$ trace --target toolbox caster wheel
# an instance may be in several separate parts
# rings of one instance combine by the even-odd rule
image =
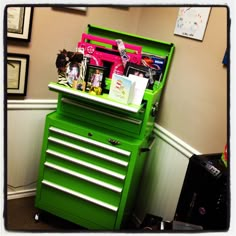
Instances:
[[[34,217],[35,222],[39,222],[40,218],[40,214],[38,213],[36,213]]]

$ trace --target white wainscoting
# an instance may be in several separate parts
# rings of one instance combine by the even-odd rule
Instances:
[[[155,132],[156,136],[155,144],[149,154],[145,167],[142,178],[137,202],[135,210],[134,217],[139,225],[142,221],[147,213],[162,217],[164,221],[169,221],[173,220],[175,213],[179,197],[188,165],[189,159],[193,154],[200,154],[200,153],[166,130],[156,124],[154,132]]]
[[[34,195],[35,193],[43,135],[45,119],[45,115],[56,109],[57,100],[24,100],[22,101],[8,101],[7,132],[7,180],[8,188],[7,195],[8,199],[19,198]],[[154,131],[157,137],[153,148],[148,157],[143,175],[134,216],[140,224],[146,213],[162,216],[164,220],[171,220],[173,219],[186,170],[188,163],[188,159],[193,153],[198,154],[198,152],[160,126],[156,125]]]
[[[56,109],[57,100],[27,100],[15,101],[9,100],[7,107],[8,108],[7,115],[7,138],[4,139],[7,141],[7,191],[7,198],[11,199],[34,195],[35,193],[41,149],[43,134],[45,119],[45,115]]]

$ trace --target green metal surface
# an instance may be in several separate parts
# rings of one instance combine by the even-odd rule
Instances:
[[[106,91],[103,95],[95,96],[87,94],[84,96],[83,92],[64,87],[55,83],[50,83],[52,91],[58,92],[58,101],[57,110],[46,117],[40,163],[35,204],[37,208],[44,210],[89,229],[98,230],[120,230],[125,224],[126,220],[130,219],[135,202],[142,172],[146,159],[148,147],[151,142],[150,138],[153,130],[157,106],[166,80],[174,50],[173,44],[92,25],[88,25],[87,33],[112,39],[120,38],[128,43],[142,46],[144,52],[168,57],[161,84],[155,84],[152,90],[146,89],[141,106],[121,105],[114,103],[108,96],[111,80],[106,78]]]
[[[102,230],[104,229],[108,230],[113,228],[115,223],[116,215],[114,212],[107,210],[95,205],[93,205],[85,201],[79,199],[70,195],[56,190],[48,187],[43,186],[41,191],[42,197],[38,203],[38,207],[46,211],[53,213],[58,216],[90,229]]]
[[[127,32],[118,31],[113,29],[101,27],[96,25],[91,25],[90,23],[87,28],[87,33],[93,35],[98,36],[115,40],[116,39],[121,39],[125,42],[131,44],[142,46],[142,50],[144,53],[148,53],[160,56],[164,56],[168,58],[165,70],[162,81],[158,86],[162,88],[164,87],[169,69],[172,59],[175,47],[173,43],[157,40],[155,39],[129,33]]]
[[[64,114],[65,116],[72,117],[81,121],[86,122],[100,126],[106,129],[114,130],[114,132],[141,139],[151,133],[154,126],[155,116],[156,113],[152,114],[152,110],[154,105],[158,102],[161,95],[162,88],[157,88],[154,90],[150,90],[146,89],[144,95],[142,103],[139,108],[137,113],[125,111],[121,109],[112,107],[108,105],[101,104],[93,100],[89,101],[80,97],[81,92],[76,90],[74,95],[68,95],[66,92],[74,91],[72,88],[64,88],[65,92],[60,92],[59,94],[58,105],[57,109],[60,114]],[[61,101],[65,98],[73,101],[73,104],[66,104]],[[100,99],[103,98],[109,101],[109,98],[107,98],[106,94],[102,94],[104,95],[99,95]],[[57,85],[54,83],[49,83],[59,87],[62,85]],[[86,96],[90,96],[94,97],[94,95],[88,95]]]
[[[125,203],[129,190],[130,182],[133,177],[133,172],[137,161],[135,160],[139,157],[138,153],[143,144],[143,140],[137,139],[129,138],[108,132],[104,133],[105,132],[98,127],[96,128],[90,125],[90,127],[86,129],[86,125],[78,125],[75,119],[59,115],[55,112],[47,116],[44,139],[47,140],[51,137],[85,148],[102,153],[122,161],[128,161],[128,166],[121,166],[118,164],[108,162],[87,154],[84,154],[77,151],[48,141],[44,142],[43,147],[40,166],[40,171],[36,197],[36,207],[43,209],[50,212],[63,212],[64,206],[61,202],[61,195],[66,195],[63,193],[46,187],[41,184],[42,180],[47,180],[64,187],[115,206],[119,209],[116,213],[112,213],[115,219],[111,228],[108,224],[101,226],[110,229],[115,228],[119,229],[122,222],[122,216],[124,213],[126,205]],[[113,147],[109,142],[110,138],[118,140],[120,142],[119,149],[130,151],[130,156],[124,156],[118,153],[104,149],[95,145],[93,146],[59,134],[54,134],[53,132],[49,131],[50,127],[58,127],[63,130],[66,131],[81,135],[87,138],[90,137],[92,140],[104,143]],[[76,164],[63,160],[57,158],[51,155],[45,153],[48,149],[61,154],[67,155],[77,160],[83,161],[112,171],[125,176],[124,180],[118,179],[108,175],[97,172]],[[62,168],[68,169],[74,173],[78,172],[82,175],[98,180],[123,190],[120,193],[94,184],[72,175],[69,175],[51,168],[45,167],[46,163],[51,163]],[[80,211],[68,210],[71,208],[65,208],[65,214],[75,215],[84,219],[86,213],[80,209]],[[50,199],[51,193],[49,195],[48,191],[55,192],[52,205],[48,204],[45,208],[45,198]],[[102,208],[101,212],[99,213],[102,218],[111,218],[110,214],[107,214],[107,210],[103,213],[104,209]],[[72,221],[85,227],[88,227],[88,224],[77,221]],[[97,219],[92,217],[91,221],[95,224],[97,224]],[[64,214],[57,213],[60,217],[65,218]],[[94,204],[90,204],[93,210]],[[74,204],[75,199],[71,202]]]

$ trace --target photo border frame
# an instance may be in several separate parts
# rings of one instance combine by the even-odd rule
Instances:
[[[145,76],[143,77],[149,79],[147,86],[147,89],[153,89],[154,84],[157,80],[159,84],[162,80],[162,72],[159,73],[158,70],[149,68],[149,67],[143,65],[139,65],[131,62],[128,62],[126,65],[124,72],[124,75],[128,77],[130,73],[131,74],[135,75],[134,71],[135,72],[140,72]],[[153,80],[151,82],[150,76],[148,76],[146,75],[150,73],[150,70],[155,73]]]
[[[32,25],[33,15],[33,7],[18,7],[24,9],[23,19],[21,19],[23,23],[23,26],[22,33],[10,32],[9,33],[8,26],[8,9],[12,8],[10,7],[8,7],[6,11],[7,18],[6,22],[7,26],[7,39],[12,40],[18,40],[28,42],[30,42],[31,38]]]
[[[6,64],[6,70],[7,88],[7,95],[15,95],[26,96],[27,90],[28,76],[29,64],[30,56],[27,54],[8,53],[7,55]],[[8,82],[9,76],[7,66],[9,65],[14,66],[14,63],[16,63],[19,62],[19,66],[18,79],[18,87],[16,88],[9,88],[8,86]]]
[[[102,90],[101,95],[104,91],[105,85],[105,81],[107,72],[107,68],[105,67],[88,64],[90,65],[87,66],[85,79],[86,85],[85,91],[88,92],[90,91],[90,86],[88,86],[88,82],[90,82],[89,80],[89,76],[91,72],[89,71],[94,70],[102,70],[103,74],[101,84],[101,88]]]
[[[128,62],[126,65],[124,72],[124,75],[128,77],[129,74],[134,74],[135,76],[134,72],[142,72],[144,75],[149,72],[148,71],[149,68],[145,66],[136,64],[134,63]],[[149,78],[147,77],[143,76],[146,78]]]

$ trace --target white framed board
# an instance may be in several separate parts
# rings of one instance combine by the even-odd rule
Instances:
[[[211,9],[211,7],[182,7],[180,8],[179,9],[178,16],[176,22],[174,33],[174,34],[199,40],[203,40],[207,24]]]

